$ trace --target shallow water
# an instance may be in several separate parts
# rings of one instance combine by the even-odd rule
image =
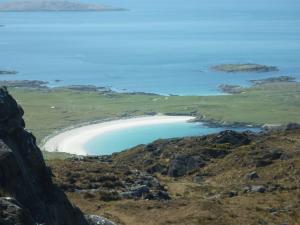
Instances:
[[[196,136],[214,133],[219,132],[226,129],[224,128],[212,128],[205,126],[201,123],[194,123],[181,122],[177,123],[171,123],[155,125],[151,125],[135,127],[128,129],[121,129],[116,131],[108,132],[97,137],[85,144],[85,149],[89,155],[106,155],[126,149],[133,147],[140,144],[147,144],[155,140],[160,139],[179,137],[192,136]],[[241,131],[246,130],[246,128],[235,128],[232,130]],[[253,128],[249,130],[258,131],[258,129]]]
[[[74,84],[95,84],[99,86],[108,86],[119,91],[137,91],[152,92],[164,94],[197,95],[207,95],[220,94],[217,87],[221,83],[249,85],[248,80],[280,75],[293,75],[300,79],[300,2],[295,0],[266,0],[262,1],[224,0],[189,0],[184,3],[180,0],[102,0],[105,4],[131,9],[127,11],[95,13],[96,12],[67,12],[47,13],[43,12],[29,13],[0,13],[0,24],[6,25],[0,28],[0,68],[18,70],[19,74],[15,76],[1,76],[1,79],[34,79],[51,81],[50,86]],[[209,69],[212,65],[223,63],[244,63],[244,62],[265,64],[277,66],[282,70],[274,73],[228,74],[214,72]],[[62,79],[61,83],[55,83],[54,79]]]

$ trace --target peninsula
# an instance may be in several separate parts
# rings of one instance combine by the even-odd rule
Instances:
[[[39,1],[21,1],[5,2],[0,4],[0,12],[9,11],[14,11],[18,12],[31,11],[114,11],[123,10],[125,9],[110,7],[110,6],[95,4],[82,3],[70,1],[48,1],[50,0],[43,1],[37,0]]]

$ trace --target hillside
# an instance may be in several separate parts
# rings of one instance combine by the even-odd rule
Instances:
[[[211,224],[226,225],[241,224],[245,225],[262,224],[300,224],[299,204],[300,194],[300,126],[295,124],[290,124],[287,129],[269,133],[254,134],[249,132],[239,133],[228,131],[208,136],[163,140],[159,140],[147,145],[141,145],[129,150],[109,156],[75,158],[66,160],[55,160],[47,161],[55,176],[54,182],[65,190],[70,199],[86,213],[96,213],[106,216],[123,225],[162,225],[169,224],[192,225]]]

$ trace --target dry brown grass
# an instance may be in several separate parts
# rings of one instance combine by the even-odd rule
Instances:
[[[73,192],[67,192],[69,199],[86,213],[106,216],[121,225],[202,225],[278,225],[282,224],[295,225],[300,225],[300,130],[263,135],[257,138],[249,144],[234,148],[231,153],[222,158],[213,159],[203,168],[183,177],[172,178],[162,174],[155,174],[161,184],[166,187],[172,199],[168,201],[131,200],[103,201],[99,198],[86,198],[81,194]],[[116,158],[120,165],[112,163],[108,164],[97,162],[86,162],[72,163],[68,161],[49,161],[48,164],[52,167],[58,184],[62,175],[68,171],[75,173],[80,173],[81,182],[92,174],[101,175],[109,173],[124,179],[125,160],[128,160],[128,169],[133,169],[147,156],[141,148],[119,154]],[[273,149],[281,151],[285,159],[275,159],[268,166],[256,167],[256,161]],[[250,192],[245,192],[244,188],[253,185],[264,185],[267,189],[266,193]],[[193,181],[194,174],[208,174],[202,182],[197,183]],[[255,170],[260,177],[252,180],[245,179],[245,175]],[[170,142],[166,148],[167,152],[172,149],[174,142]],[[237,196],[231,196],[227,193],[235,191]],[[196,150],[186,149],[194,154]]]

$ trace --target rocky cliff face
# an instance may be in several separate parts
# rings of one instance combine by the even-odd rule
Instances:
[[[30,133],[25,130],[25,124],[22,118],[24,113],[22,109],[10,95],[5,88],[0,88],[0,224],[3,225],[85,225],[94,224],[113,224],[104,219],[96,216],[91,217],[89,216],[85,217],[80,210],[72,205],[62,191],[52,183],[51,172],[46,166],[40,150],[36,144],[35,137]]]

